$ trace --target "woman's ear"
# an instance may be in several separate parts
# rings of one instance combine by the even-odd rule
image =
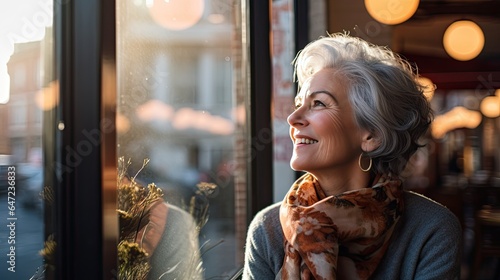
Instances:
[[[361,147],[364,152],[370,152],[378,148],[380,145],[381,144],[379,139],[373,133],[366,131],[362,134],[362,140]]]

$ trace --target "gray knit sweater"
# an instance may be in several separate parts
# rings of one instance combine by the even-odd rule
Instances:
[[[390,242],[389,248],[371,279],[395,280],[418,279],[426,280],[437,279],[441,280],[450,279],[460,279],[460,267],[462,247],[462,234],[461,227],[456,216],[443,206],[421,195],[411,192],[405,192],[405,210],[395,229]],[[244,280],[254,279],[259,280],[275,279],[281,268],[284,258],[283,235],[279,219],[279,208],[281,203],[276,203],[259,212],[253,220],[249,228],[246,244],[245,263],[243,275]]]

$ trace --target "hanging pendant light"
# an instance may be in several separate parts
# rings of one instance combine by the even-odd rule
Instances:
[[[453,58],[460,61],[468,61],[478,56],[481,52],[484,46],[485,38],[482,30],[475,22],[468,20],[461,20],[453,23],[446,29],[443,38],[443,45],[446,52]]]
[[[148,0],[147,5],[151,16],[156,23],[165,28],[172,30],[184,30],[196,24],[200,20],[203,15],[204,9],[204,0]]]
[[[419,5],[419,0],[407,0],[403,1],[387,0],[365,0],[365,6],[369,14],[376,20],[381,23],[389,25],[393,25],[402,23],[411,18],[416,11]]]

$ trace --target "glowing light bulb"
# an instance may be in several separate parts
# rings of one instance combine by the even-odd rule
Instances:
[[[465,61],[470,60],[478,56],[483,49],[485,40],[484,35],[480,27],[474,22],[467,20],[460,21],[457,21],[451,24],[446,30],[443,37],[443,45],[447,53],[453,58],[460,61]]]
[[[153,2],[148,4],[150,15],[156,23],[165,28],[172,30],[181,30],[186,29],[196,24],[202,17],[204,10],[204,0],[153,0]]]
[[[480,108],[482,114],[487,117],[491,118],[495,118],[500,116],[500,97],[498,96],[487,96],[481,101]]]
[[[376,20],[381,23],[391,25],[399,24],[409,19],[415,13],[417,9],[419,4],[419,0],[407,0],[403,1],[397,0],[365,0],[365,6],[369,14]]]

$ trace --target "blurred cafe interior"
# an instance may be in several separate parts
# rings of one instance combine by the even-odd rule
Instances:
[[[15,239],[17,246],[8,250],[1,246],[0,279],[145,279],[145,253],[136,242],[145,209],[158,200],[190,216],[196,224],[195,231],[178,233],[192,236],[200,262],[196,270],[178,278],[193,279],[198,272],[206,279],[237,279],[243,264],[244,243],[249,222],[259,210],[282,199],[289,187],[300,174],[291,170],[289,165],[292,149],[286,118],[292,111],[296,90],[291,63],[297,52],[309,42],[329,33],[345,32],[393,50],[408,60],[418,70],[420,82],[429,86],[426,95],[434,110],[435,118],[424,140],[426,145],[411,158],[405,177],[406,189],[425,195],[449,208],[461,222],[463,233],[462,279],[500,279],[500,0],[150,0],[24,0],[1,4],[0,44],[0,220],[18,218],[15,230],[0,225],[0,245],[9,236]],[[175,254],[189,254],[181,249]],[[16,273],[7,268],[16,266]]]
[[[405,188],[425,195],[448,207],[462,222],[464,243],[462,279],[500,279],[499,259],[500,255],[500,211],[500,133],[500,98],[500,61],[499,56],[500,38],[498,34],[500,9],[499,1],[365,1],[355,3],[344,1],[327,1],[326,29],[330,32],[347,32],[377,44],[387,46],[409,60],[417,68],[422,83],[432,85],[426,93],[436,115],[427,139],[427,146],[415,155],[409,165]],[[320,37],[322,30],[315,30],[315,23],[311,23],[309,36],[316,32]]]

